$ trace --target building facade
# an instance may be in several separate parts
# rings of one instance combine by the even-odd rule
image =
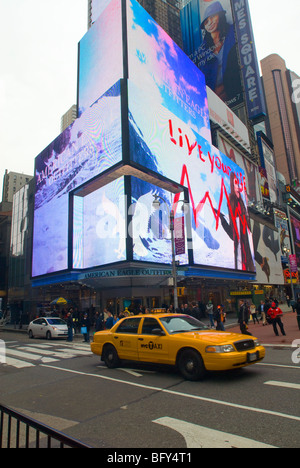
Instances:
[[[32,179],[32,175],[28,175],[20,173],[13,172],[9,172],[6,170],[4,175],[3,182],[3,187],[2,200],[3,202],[12,203],[13,201],[13,197],[18,190],[28,183]]]
[[[284,175],[287,183],[291,184],[299,182],[300,172],[300,157],[299,134],[299,116],[297,112],[296,99],[292,100],[294,95],[296,98],[296,89],[293,91],[292,84],[297,79],[287,68],[284,60],[276,54],[272,54],[261,61],[263,83],[268,111],[268,120],[270,136],[274,145],[274,152],[278,171]]]

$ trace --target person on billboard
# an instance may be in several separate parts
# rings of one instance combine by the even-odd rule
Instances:
[[[201,44],[199,68],[204,73],[206,80],[206,84],[225,102],[229,105],[232,104],[236,105],[241,102],[242,94],[242,88],[237,53],[234,26],[228,23],[226,17],[226,11],[218,0],[208,6],[205,12],[201,27],[204,31],[203,43]]]
[[[255,268],[252,254],[250,246],[249,233],[250,235],[250,219],[244,202],[241,196],[240,183],[234,172],[231,172],[230,177],[230,185],[231,191],[229,195],[229,202],[228,206],[229,218],[229,224],[224,215],[225,214],[220,213],[220,217],[223,228],[229,237],[233,240],[234,244],[235,269],[254,272]]]

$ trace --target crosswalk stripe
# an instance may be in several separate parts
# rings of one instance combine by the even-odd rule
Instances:
[[[265,385],[275,386],[279,387],[295,389],[300,390],[300,384],[288,383],[289,382],[271,381],[267,381],[269,382],[265,382]]]
[[[37,361],[40,361],[45,364],[57,362],[64,359],[70,359],[79,356],[87,356],[92,354],[89,348],[85,345],[72,344],[72,346],[68,346],[64,343],[59,346],[65,346],[56,350],[57,344],[35,344],[33,343],[29,346],[20,346],[12,348],[6,347],[6,365],[21,369],[35,366]]]
[[[10,357],[6,357],[6,365],[20,369],[23,368],[35,367],[35,365],[31,363],[24,361],[18,360]]]
[[[23,351],[27,351],[34,354],[34,353],[38,353],[42,355],[55,357],[63,359],[66,359],[76,357],[76,354],[72,353],[66,353],[49,350],[41,349],[36,349],[33,347],[24,346],[24,347],[17,348]]]
[[[44,357],[40,354],[36,354],[23,352],[24,351],[19,351],[15,349],[6,348],[6,355],[8,356],[12,356],[31,361],[38,361],[42,359]],[[47,361],[50,362],[50,358],[44,358],[49,360]],[[56,358],[54,361],[52,358],[52,362],[57,361]]]

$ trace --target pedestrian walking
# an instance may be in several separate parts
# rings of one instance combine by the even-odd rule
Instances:
[[[73,340],[73,318],[72,313],[70,310],[67,315],[67,319],[68,335],[67,341],[70,342],[74,341]]]
[[[296,312],[297,316],[297,321],[299,329],[300,331],[300,298],[298,298],[297,302],[293,308],[294,312]]]
[[[209,319],[211,327],[212,328],[214,328],[214,317],[213,304],[211,300],[210,299],[207,305],[206,304],[206,309]]]
[[[250,308],[250,312],[252,316],[253,322],[255,325],[256,321],[259,325],[259,320],[257,316],[257,311],[256,306],[252,303],[251,302]]]
[[[192,308],[190,312],[190,315],[195,318],[195,319],[200,320],[200,311],[198,307],[196,302],[194,301],[192,304]]]
[[[105,323],[105,327],[106,329],[110,329],[112,328],[114,324],[114,320],[111,312],[109,310],[107,313],[107,319]]]
[[[216,330],[221,331],[225,331],[225,327],[224,325],[225,321],[225,317],[224,312],[222,306],[219,305],[214,315],[214,320],[215,320],[217,324],[216,326]]]
[[[280,329],[283,336],[287,336],[286,335],[283,324],[281,318],[283,314],[282,310],[278,307],[277,307],[275,302],[271,303],[271,307],[268,312],[268,316],[270,317],[271,322],[273,326],[274,332],[276,336],[279,336],[279,334],[277,326],[278,325]]]
[[[95,321],[95,332],[96,332],[100,331],[104,329],[104,314],[102,313],[96,312]]]
[[[261,303],[259,309],[260,311],[261,319],[263,326],[267,325],[266,316],[266,314],[264,310],[264,305],[265,305],[264,301],[261,301]]]
[[[247,326],[249,319],[249,312],[248,307],[245,301],[244,300],[240,300],[240,306],[238,318],[238,322],[240,326],[241,333],[245,335],[252,335],[250,334],[252,333],[248,332],[248,326]]]
[[[83,334],[84,338],[84,342],[89,342],[90,340],[90,321],[87,313],[85,313],[83,318],[81,322],[81,333]]]

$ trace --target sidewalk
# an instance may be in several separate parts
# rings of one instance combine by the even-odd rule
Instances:
[[[277,337],[274,332],[272,325],[263,326],[261,322],[254,325],[252,321],[248,325],[248,331],[261,342],[262,345],[283,345],[291,347],[293,342],[296,340],[300,340],[300,331],[298,327],[297,318],[296,313],[291,312],[292,309],[285,306],[281,306],[284,313],[282,320],[286,332],[286,336],[282,336],[279,329],[279,336]],[[228,331],[233,332],[240,333],[240,326],[228,326]]]

